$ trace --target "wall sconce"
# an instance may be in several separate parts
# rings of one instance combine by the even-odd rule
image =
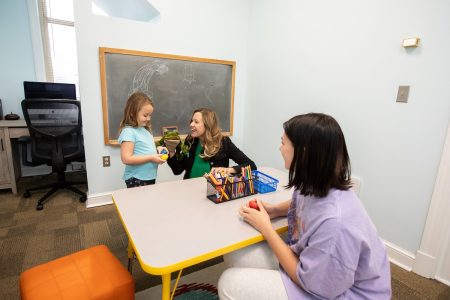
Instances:
[[[416,37],[412,37],[414,38],[408,38],[403,40],[402,47],[406,48],[411,47],[417,47],[419,46],[420,38]]]

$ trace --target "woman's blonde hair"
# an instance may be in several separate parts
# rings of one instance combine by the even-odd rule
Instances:
[[[119,126],[119,134],[125,126],[139,127],[138,120],[137,120],[139,112],[143,106],[149,104],[154,107],[153,101],[145,93],[141,92],[134,92],[128,99],[124,111],[124,115],[122,120]],[[151,125],[150,123],[144,126],[148,131],[151,131]]]
[[[223,136],[220,129],[219,125],[219,121],[216,112],[210,109],[206,108],[201,108],[195,110],[192,115],[193,116],[196,112],[201,113],[205,129],[204,146],[204,150],[200,157],[205,158],[210,158],[215,156],[218,152],[221,146]]]

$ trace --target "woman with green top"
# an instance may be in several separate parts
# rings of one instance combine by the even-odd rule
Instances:
[[[223,135],[219,127],[217,114],[213,110],[205,108],[201,108],[194,111],[191,119],[190,126],[191,131],[185,141],[185,145],[188,145],[189,149],[188,154],[177,158],[178,155],[173,155],[167,161],[174,174],[179,175],[185,170],[184,179],[200,177],[211,171],[218,172],[223,172],[229,175],[241,172],[241,168],[250,165],[252,170],[256,170],[256,164],[235,146],[229,137]],[[229,159],[232,159],[237,165],[229,168]],[[181,151],[178,147],[177,151]]]

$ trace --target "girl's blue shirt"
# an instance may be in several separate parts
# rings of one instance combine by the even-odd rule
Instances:
[[[154,139],[151,133],[143,127],[136,127],[125,126],[122,130],[118,139],[119,145],[123,142],[130,142],[134,143],[134,149],[133,154],[137,156],[142,155],[150,155],[157,154],[157,152],[155,144]],[[122,179],[126,180],[132,177],[142,180],[151,180],[156,179],[157,173],[158,164],[150,162],[137,165],[126,165],[124,174]]]

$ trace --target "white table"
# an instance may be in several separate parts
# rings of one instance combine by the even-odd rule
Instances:
[[[277,191],[265,194],[259,194],[222,203],[216,204],[206,198],[206,180],[202,178],[159,183],[149,186],[119,190],[113,193],[113,199],[129,239],[132,248],[136,254],[142,268],[147,273],[162,276],[162,300],[170,299],[170,289],[171,273],[256,243],[263,240],[262,235],[250,225],[243,221],[238,213],[239,207],[248,200],[256,197],[261,200],[272,203],[277,203],[290,199],[292,191],[283,189],[288,179],[288,173],[271,168],[261,168],[257,170],[279,180]],[[275,229],[280,233],[285,232],[287,228],[286,218],[278,218],[271,221]]]

